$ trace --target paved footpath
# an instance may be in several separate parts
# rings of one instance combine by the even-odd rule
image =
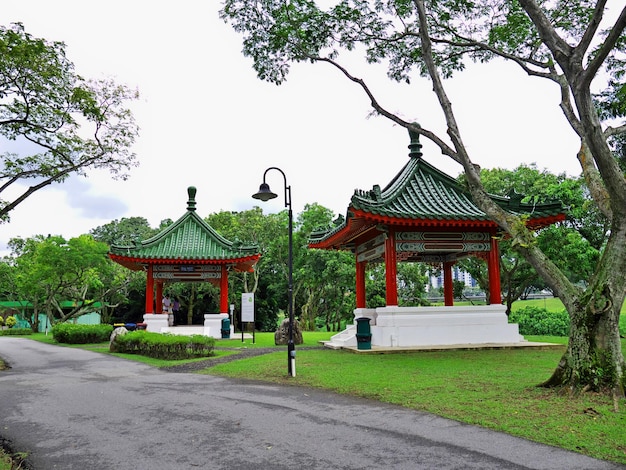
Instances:
[[[222,469],[227,470],[412,469],[551,469],[626,469],[622,466],[585,457],[581,455],[423,413],[379,403],[306,388],[238,381],[205,375],[166,372],[141,364],[84,350],[47,345],[23,338],[0,337],[0,356],[8,362],[12,369],[0,372],[0,435],[13,442],[14,449],[30,453],[29,462],[35,470],[97,470]]]

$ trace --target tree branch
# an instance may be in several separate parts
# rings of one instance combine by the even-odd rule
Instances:
[[[549,49],[551,50],[555,58],[566,73],[571,71],[569,59],[571,57],[573,48],[558,35],[550,22],[537,3],[533,0],[519,0],[520,5],[522,6],[537,28],[540,36]]]
[[[609,137],[617,135],[624,133],[626,133],[626,124],[616,127],[610,127],[612,126],[607,127],[604,131],[605,137]]]
[[[584,73],[584,82],[590,84],[593,79],[621,36],[626,26],[626,5],[622,10],[620,14],[603,43],[601,48],[597,52],[597,53],[589,63]],[[599,23],[602,17],[602,10],[607,0],[598,1],[598,5],[592,19],[592,24],[596,21]],[[591,39],[585,36],[578,47],[584,47],[585,52],[589,44],[585,45],[584,40],[591,41]],[[603,7],[598,11],[600,4]]]
[[[407,129],[414,128],[413,124],[402,119],[396,115],[390,112],[380,105],[367,85],[363,80],[353,76],[345,68],[335,61],[329,58],[319,57],[310,57],[311,60],[329,63],[341,71],[347,78],[360,86],[370,99],[371,105],[376,112]],[[437,145],[441,150],[442,154],[447,155],[459,163],[462,163],[454,149],[447,144],[433,132],[423,128],[415,128],[414,131],[427,138]]]
[[[583,171],[583,175],[586,184],[591,194],[599,209],[608,220],[612,220],[613,215],[610,202],[610,198],[601,176],[596,166],[595,166],[593,158],[590,157],[590,152],[588,147],[583,141],[581,147],[577,155],[580,164]]]

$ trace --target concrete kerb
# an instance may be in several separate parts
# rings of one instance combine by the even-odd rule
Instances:
[[[406,353],[452,350],[483,350],[506,349],[538,349],[542,350],[553,349],[563,349],[565,345],[553,343],[535,342],[522,342],[518,343],[495,343],[473,344],[428,345],[408,347],[384,347],[372,345],[371,349],[360,350],[355,346],[344,346],[340,348],[329,347],[335,349],[339,349],[358,354],[383,354]],[[319,342],[328,347],[324,341]]]

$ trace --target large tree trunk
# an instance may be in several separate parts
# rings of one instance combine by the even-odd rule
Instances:
[[[612,306],[606,310],[594,313],[590,307],[582,307],[576,311],[570,311],[571,327],[568,347],[552,376],[541,385],[548,387],[569,387],[572,391],[581,388],[585,390],[610,391],[616,396],[623,397],[625,384],[624,372],[625,364],[621,348],[621,342],[616,325],[619,320],[619,307]]]
[[[542,385],[547,386],[564,386],[595,390],[611,390],[616,397],[623,397],[626,386],[626,365],[622,351],[619,330],[620,311],[626,294],[626,277],[624,273],[626,265],[626,226],[614,220],[610,237],[597,270],[587,289],[579,295],[564,295],[562,299],[570,315],[571,325],[568,347],[552,376]]]

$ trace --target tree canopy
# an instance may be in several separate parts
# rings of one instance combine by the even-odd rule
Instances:
[[[17,300],[26,300],[34,306],[32,326],[36,330],[39,311],[46,314],[52,325],[98,309],[93,305],[97,302],[104,303],[106,294],[114,283],[112,279],[115,268],[106,256],[109,247],[104,243],[95,241],[90,235],[84,235],[66,240],[60,236],[49,236],[45,237],[41,235],[27,239],[13,238],[10,243],[14,254],[13,293]],[[71,308],[63,308],[66,302],[70,302]]]
[[[11,211],[34,192],[55,182],[61,182],[73,174],[85,176],[90,169],[106,169],[115,177],[126,178],[128,170],[138,163],[131,149],[139,130],[127,103],[137,98],[138,93],[109,79],[87,80],[76,73],[73,64],[66,56],[64,43],[35,38],[26,32],[22,24],[17,23],[8,27],[0,26],[0,139],[12,143],[13,151],[3,151],[0,155],[0,221],[8,219]]]

